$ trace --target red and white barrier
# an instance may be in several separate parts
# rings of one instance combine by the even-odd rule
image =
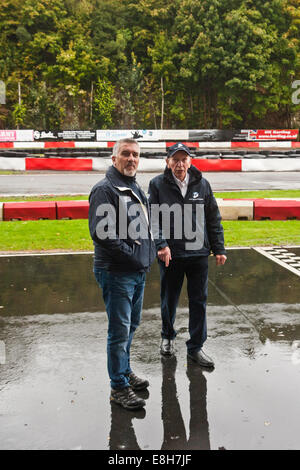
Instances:
[[[67,148],[112,148],[116,141],[92,142],[71,141],[61,142],[0,142],[0,149],[44,149]],[[300,142],[286,141],[279,142],[277,141],[264,142],[252,141],[243,141],[239,142],[185,142],[186,145],[192,148],[204,148],[215,149],[226,148],[230,149],[245,148],[259,148],[263,149],[274,148],[284,148],[288,149],[293,148],[300,148]],[[167,148],[176,142],[171,142],[163,141],[159,142],[147,141],[139,141],[140,147],[143,149],[148,149],[159,150],[166,152]]]
[[[291,200],[285,199],[217,199],[218,206],[223,220],[260,220],[264,219],[279,220],[295,219],[300,220],[300,199],[295,199]],[[72,219],[88,219],[89,204],[88,200],[70,201],[28,202],[8,202],[0,203],[0,221],[23,220],[34,220],[47,219],[51,220]]]
[[[42,157],[32,157],[22,158],[18,157],[0,156],[0,170],[12,170],[16,171],[35,170],[76,171],[106,171],[111,164],[111,158],[69,157],[71,158],[53,157],[46,158]],[[282,171],[300,171],[300,158],[274,158],[270,157],[262,158],[211,158],[193,158],[193,164],[202,171],[207,172],[213,171],[230,172],[235,172]],[[0,142],[0,149],[15,149],[22,150],[39,149],[43,150],[48,149],[74,149],[78,148],[101,149],[111,149],[114,145],[115,141],[99,142],[84,142],[71,141],[67,142]],[[216,149],[217,153],[222,148],[229,148],[233,149],[242,148],[253,148],[258,149],[277,148],[281,149],[296,148],[300,147],[300,142],[285,141],[281,142],[184,142],[191,148],[201,148]],[[154,172],[163,170],[165,166],[165,158],[141,158],[140,165],[140,171],[150,171]],[[162,142],[140,141],[141,149],[150,152],[166,154],[168,148],[176,142]]]
[[[63,158],[59,157],[47,158],[20,158],[0,157],[0,170],[23,171],[42,170],[65,171],[98,171],[105,172],[111,164],[111,158]],[[300,171],[300,158],[291,158],[239,159],[206,159],[196,158],[191,161],[200,171],[207,172],[264,172],[276,171],[283,172]],[[164,170],[166,164],[164,158],[140,158],[139,171],[152,172],[160,172]]]

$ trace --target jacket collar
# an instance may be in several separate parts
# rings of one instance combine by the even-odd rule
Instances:
[[[196,181],[200,181],[202,178],[202,174],[195,166],[191,165],[192,166],[188,169],[188,173],[190,177],[189,181],[189,185],[194,182]],[[164,171],[164,177],[168,182],[172,184],[172,183],[176,184],[174,179],[173,176],[172,171],[170,168],[166,167]]]
[[[134,175],[133,177],[124,175],[117,170],[112,164],[108,169],[106,173],[106,176],[114,186],[120,186],[127,187],[136,182],[136,178]]]

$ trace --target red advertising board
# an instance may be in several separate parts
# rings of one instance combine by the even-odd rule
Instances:
[[[248,130],[248,139],[251,140],[297,140],[299,131],[295,129],[290,129],[288,130]]]

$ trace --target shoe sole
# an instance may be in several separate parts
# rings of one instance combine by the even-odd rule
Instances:
[[[174,352],[165,352],[161,350],[160,349],[160,354],[164,356],[172,356],[176,353]]]
[[[187,355],[188,358],[199,365],[199,366],[211,369],[215,368],[215,365],[213,364],[209,364],[201,363],[192,357],[193,356]]]
[[[132,406],[127,406],[111,397],[110,396],[110,401],[120,406],[125,409],[130,410],[135,410],[145,408],[143,407],[147,404],[145,403],[140,405]]]
[[[148,383],[144,385],[139,387],[139,386],[137,387],[133,387],[135,386],[130,385],[133,391],[141,391],[145,390],[149,387],[149,383]]]

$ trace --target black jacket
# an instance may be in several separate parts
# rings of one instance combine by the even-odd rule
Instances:
[[[169,245],[171,252],[172,258],[192,256],[208,256],[212,251],[215,255],[220,254],[225,254],[223,228],[221,224],[221,216],[216,201],[209,183],[206,179],[202,177],[202,173],[195,167],[191,166],[188,171],[189,175],[189,180],[187,192],[184,199],[179,188],[174,179],[171,169],[166,168],[163,174],[157,176],[150,181],[148,192],[149,192],[149,200],[152,211],[153,231],[157,250]],[[166,204],[169,208],[174,204],[182,210],[181,226],[175,224],[175,217],[171,214],[170,230],[167,236],[162,221],[162,215],[160,214],[158,219],[155,209],[156,204]],[[192,232],[197,235],[192,239],[189,231],[185,229],[185,224],[192,227]],[[197,244],[192,242],[197,239]]]
[[[89,198],[90,205],[89,210],[89,227],[95,250],[94,266],[110,271],[119,272],[148,272],[155,257],[155,247],[151,231],[150,214],[148,201],[144,193],[135,181],[135,177],[129,177],[121,174],[115,167],[111,166],[108,170],[104,179],[100,181],[92,188]],[[133,224],[138,220],[139,224]]]

